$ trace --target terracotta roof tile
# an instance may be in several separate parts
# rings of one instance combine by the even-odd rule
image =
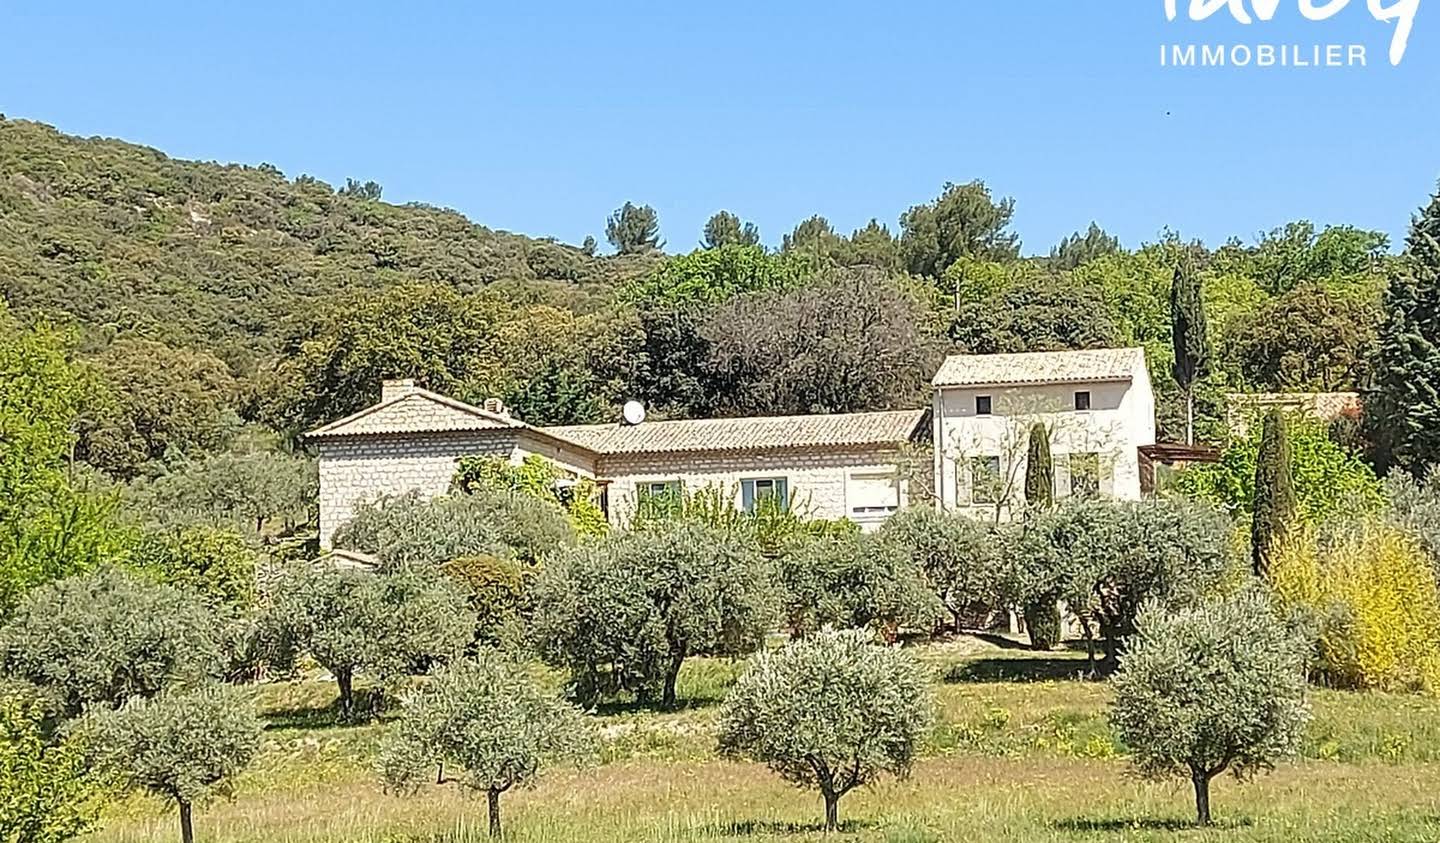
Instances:
[[[1144,349],[1131,348],[1052,352],[1033,352],[1008,354],[954,355],[947,357],[932,381],[934,386],[961,386],[1020,385],[1077,382],[1129,381],[1145,366]]]
[[[925,415],[925,410],[897,411],[847,414],[664,421],[652,421],[634,425],[615,424],[553,427],[543,428],[546,432],[607,455],[704,451],[750,451],[786,448],[898,445],[911,440]]]

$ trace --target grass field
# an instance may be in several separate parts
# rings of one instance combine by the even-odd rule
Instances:
[[[1440,701],[1415,697],[1316,691],[1313,722],[1301,758],[1248,785],[1218,780],[1214,797],[1219,828],[1191,829],[1188,784],[1147,784],[1128,776],[1124,753],[1106,724],[1106,685],[1072,678],[1085,664],[1075,653],[1045,657],[968,641],[916,650],[935,671],[938,724],[912,778],[855,792],[842,803],[846,839],[889,843],[1008,840],[1432,841],[1440,839]],[[691,702],[682,712],[664,713],[620,708],[599,713],[605,744],[601,763],[586,770],[555,770],[533,789],[506,796],[507,839],[522,841],[820,841],[818,796],[788,787],[762,767],[718,760],[713,747],[717,704],[741,666],[730,662],[697,660],[682,673],[681,693]],[[271,722],[261,759],[236,785],[233,799],[213,801],[196,812],[200,840],[293,843],[460,841],[485,839],[485,805],[452,788],[431,788],[414,797],[383,794],[371,769],[374,749],[386,725],[336,726],[328,709],[334,688],[319,681],[263,685],[256,698]],[[138,798],[114,805],[94,843],[134,843],[177,839],[174,817],[161,802]]]

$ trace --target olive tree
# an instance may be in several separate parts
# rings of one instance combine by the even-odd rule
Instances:
[[[86,723],[100,768],[114,773],[128,786],[174,800],[178,808],[182,843],[193,842],[192,812],[194,804],[250,765],[260,746],[262,729],[251,702],[242,690],[213,682],[190,688],[174,686],[151,698],[134,698],[119,709],[100,712]]]
[[[995,526],[955,513],[948,513],[929,506],[905,508],[888,519],[874,537],[884,557],[906,559],[923,574],[939,601],[951,616],[954,629],[960,632],[966,619],[978,609],[986,611],[997,607],[1000,536]]]
[[[885,771],[904,778],[910,772],[920,743],[932,722],[932,704],[926,676],[919,664],[905,651],[876,643],[872,634],[859,630],[819,634],[757,657],[730,693],[722,717],[720,748],[727,755],[761,761],[787,781],[802,788],[819,790],[825,802],[825,829],[837,829],[839,800],[854,788],[876,780]]]
[[[427,499],[413,493],[361,504],[353,517],[334,534],[334,546],[376,555],[383,570],[419,564],[438,566],[462,557],[487,555],[533,563],[555,556],[576,543],[576,533],[564,510],[558,504],[518,490],[477,486],[464,493]]]
[[[486,648],[473,660],[455,662],[436,673],[428,684],[406,701],[402,714],[381,751],[380,770],[386,784],[399,789],[415,789],[436,777],[434,771],[440,769],[439,783],[454,781],[487,797],[490,835],[501,834],[500,797],[512,788],[532,786],[542,767],[569,760],[581,761],[590,753],[594,740],[593,728],[579,710],[539,685],[524,665],[509,660],[497,651]]]
[[[35,685],[53,698],[65,716],[77,715],[88,705],[117,705],[132,696],[152,696],[172,682],[194,680],[215,675],[223,664],[214,621],[199,598],[172,587],[153,583],[118,567],[105,567],[90,573],[66,578],[30,591],[0,633],[0,672]]]
[[[348,719],[355,715],[353,684],[357,673],[370,673],[382,679],[425,671],[432,663],[459,656],[474,636],[475,619],[462,588],[436,569],[415,568],[384,574],[321,564],[299,563],[283,571],[272,586],[261,617],[262,637],[273,662],[284,668],[300,653],[307,653],[336,677],[341,715]]]
[[[775,621],[776,596],[771,567],[745,540],[733,533],[688,521],[660,522],[645,530],[614,534],[546,566],[536,581],[534,631],[541,655],[553,665],[570,669],[578,698],[588,704],[620,692],[633,692],[642,703],[659,698],[665,708],[676,705],[676,680],[684,660],[691,655],[739,656],[756,650]]]
[[[1119,736],[1131,748],[1133,762],[1142,774],[1152,778],[1188,777],[1193,786],[1198,823],[1211,824],[1210,781],[1227,770],[1244,780],[1297,749],[1309,714],[1306,698],[1306,657],[1309,642],[1278,619],[1265,593],[1253,587],[1230,598],[1169,613],[1154,604],[1137,619],[1137,631],[1113,681],[1114,698],[1111,720]]]
[[[930,631],[943,613],[938,599],[914,555],[893,551],[886,543],[864,534],[837,534],[806,541],[782,555],[779,560],[787,623],[794,634],[804,636],[823,628],[870,628],[892,639],[902,626]]]
[[[1107,659],[1113,665],[1127,636],[1133,631],[1136,614],[1145,602],[1153,599],[1175,608],[1191,605],[1214,592],[1236,566],[1229,542],[1231,527],[1228,517],[1210,507],[1172,498],[1130,502],[1091,499],[1064,502],[1048,513],[1035,513],[1011,529],[1006,551],[1007,567],[1003,591],[1009,600],[1022,605],[1043,596],[1061,598],[1082,620],[1088,635],[1095,624],[1107,642]]]

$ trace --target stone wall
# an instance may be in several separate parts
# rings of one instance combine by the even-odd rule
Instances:
[[[516,451],[517,431],[484,430],[436,433],[354,437],[319,440],[319,485],[320,541],[322,549],[329,549],[334,532],[351,517],[360,502],[415,491],[425,496],[443,495],[448,489],[460,456],[485,455],[513,458]]]

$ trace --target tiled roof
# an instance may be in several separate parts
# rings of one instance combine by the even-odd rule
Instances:
[[[855,446],[900,445],[913,437],[925,414],[925,410],[900,411],[847,414],[642,422],[637,425],[609,424],[541,428],[546,432],[600,453],[608,455],[705,451],[753,451],[784,448],[809,448]]]
[[[1076,351],[973,355],[955,355],[947,357],[932,381],[935,386],[996,386],[1080,382],[1129,381],[1145,366],[1144,351],[1141,347]]]
[[[350,435],[364,435],[518,428],[526,427],[519,420],[496,414],[437,393],[418,389],[397,398],[377,404],[305,434],[310,438]]]

